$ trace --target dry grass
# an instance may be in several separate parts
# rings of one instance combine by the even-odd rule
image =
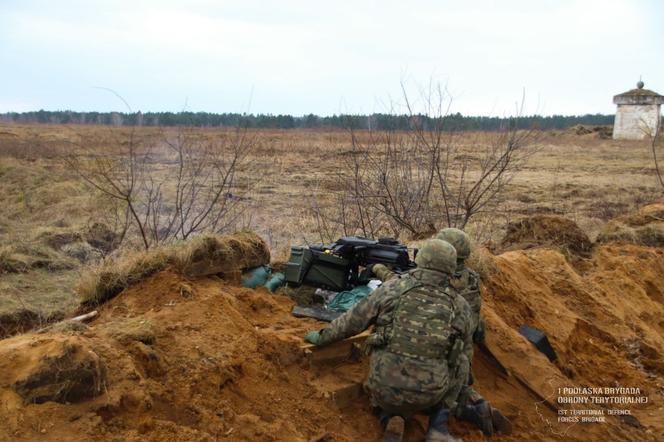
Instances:
[[[0,273],[20,273],[27,272],[31,266],[29,261],[29,257],[16,253],[13,247],[9,246],[3,246],[0,250]]]
[[[592,243],[586,234],[571,220],[555,215],[534,215],[509,224],[505,235],[500,244],[503,250],[523,249],[543,246],[560,248],[566,252],[580,256],[589,256],[592,249]]]
[[[179,271],[191,277],[222,273],[234,273],[246,268],[250,268],[270,263],[270,251],[264,240],[259,236],[251,232],[241,232],[236,234],[224,236],[208,235],[201,235],[186,242],[180,247],[172,248],[173,254],[171,259]]]
[[[131,129],[88,126],[69,128],[56,125],[6,125],[0,125],[0,207],[0,269],[0,314],[24,309],[16,297],[20,296],[27,308],[45,316],[55,311],[70,313],[79,300],[73,289],[89,250],[84,242],[107,255],[106,261],[124,269],[122,275],[106,276],[110,293],[162,265],[160,256],[136,258],[135,267],[112,253],[115,223],[109,203],[87,187],[57,156],[72,141],[89,140],[101,152],[112,154],[122,145]],[[557,214],[573,220],[591,239],[595,238],[608,220],[664,197],[653,175],[651,154],[645,143],[599,139],[596,134],[578,135],[568,132],[547,132],[541,139],[542,149],[529,159],[522,172],[512,181],[499,211],[481,214],[466,227],[478,244],[502,238],[508,224],[524,217],[541,214]],[[249,190],[245,202],[250,208],[242,222],[265,239],[274,259],[286,260],[291,246],[321,241],[310,208],[314,196],[322,206],[333,204],[339,191],[339,175],[345,173],[339,166],[350,153],[349,134],[341,130],[258,130],[250,132],[258,144],[249,159],[253,167],[240,171],[239,185]],[[490,138],[485,134],[460,134],[464,155],[474,155],[474,144]],[[195,129],[202,140],[231,136],[229,129]],[[155,159],[162,167],[158,179],[168,182],[169,156],[162,151]],[[138,128],[136,134],[143,139],[154,139],[164,136],[160,128]],[[647,241],[656,241],[657,233],[649,232]],[[130,251],[134,245],[130,237],[124,247]],[[93,251],[89,259],[93,261],[99,257]],[[357,136],[366,138],[367,133],[357,132]]]
[[[0,274],[5,273],[25,273],[34,269],[46,269],[50,271],[69,270],[73,269],[77,267],[77,263],[69,257],[60,254],[51,248],[43,244],[36,242],[27,242],[25,243],[16,243],[4,246],[0,250]]]
[[[228,277],[238,278],[242,269],[270,263],[270,254],[266,244],[260,237],[250,232],[242,232],[237,234],[224,236],[202,235],[191,240],[168,246],[160,247],[145,251],[135,251],[106,259],[97,267],[85,273],[75,288],[84,306],[98,305],[116,296],[123,290],[170,266],[188,276],[199,276],[215,274],[223,274]]]
[[[82,275],[75,289],[81,300],[81,304],[85,306],[92,306],[100,304],[114,297],[126,288],[143,280],[166,267],[169,263],[170,253],[164,248],[158,248],[147,251],[137,251],[125,254],[119,257],[114,257],[106,259],[96,268],[90,270]]]
[[[664,223],[652,223],[641,226],[632,227],[617,221],[607,223],[605,227],[600,231],[596,241],[600,243],[619,242],[630,243],[654,247],[664,247]]]
[[[597,237],[597,242],[601,243],[616,242],[624,242],[656,247],[660,247],[664,246],[664,203],[658,203],[645,206],[641,208],[636,212],[621,216],[603,226]]]
[[[469,258],[465,261],[466,266],[475,271],[484,280],[497,271],[497,267],[495,263],[495,258],[491,251],[484,247],[474,247]]]
[[[0,338],[35,327],[40,327],[53,321],[59,320],[77,308],[79,302],[71,290],[78,278],[78,272],[74,270],[56,272],[45,269],[37,269],[22,273],[8,273],[0,276]]]

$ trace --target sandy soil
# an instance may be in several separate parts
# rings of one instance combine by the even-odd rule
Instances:
[[[261,290],[242,289],[217,277],[188,279],[168,268],[131,288],[99,307],[99,316],[87,326],[58,325],[45,332],[20,335],[2,341],[0,348],[0,422],[0,440],[106,440],[197,441],[201,440],[380,441],[381,431],[365,397],[343,401],[340,395],[361,383],[366,371],[366,358],[316,365],[302,348],[303,332],[323,324],[291,317],[292,300]],[[505,376],[483,352],[477,350],[474,365],[477,390],[510,417],[515,427],[512,436],[494,436],[494,440],[575,441],[655,441],[664,439],[664,357],[664,249],[628,244],[611,243],[595,247],[589,257],[571,258],[552,246],[509,251],[492,258],[485,272],[483,314],[488,324],[487,344],[508,372]],[[648,403],[613,407],[631,409],[632,418],[607,417],[605,423],[559,423],[556,409],[588,409],[602,406],[557,406],[559,387],[637,387]],[[517,331],[524,324],[544,330],[559,358],[553,364]],[[452,422],[452,431],[466,441],[485,440],[481,433],[466,423]],[[406,440],[422,440],[427,418],[419,417],[409,423]]]

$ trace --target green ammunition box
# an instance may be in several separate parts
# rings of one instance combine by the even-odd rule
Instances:
[[[286,266],[285,274],[287,282],[298,285],[303,283],[306,272],[308,271],[313,259],[313,254],[309,248],[301,247],[291,247],[291,252],[289,260]]]
[[[315,254],[312,264],[304,278],[304,283],[314,286],[336,291],[341,291],[345,289],[347,284],[350,270],[350,261],[344,258],[331,254],[322,253]]]
[[[350,261],[346,259],[333,254],[314,251],[307,247],[292,247],[290,257],[286,267],[285,273],[287,282],[296,285],[304,284],[336,291],[340,291],[345,289],[348,283],[348,279],[350,272]]]

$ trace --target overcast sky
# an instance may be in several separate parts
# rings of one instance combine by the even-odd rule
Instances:
[[[612,96],[633,87],[641,74],[648,88],[664,93],[664,2],[652,1],[516,1],[324,1],[121,0],[0,0],[0,112],[46,109],[88,111],[124,110],[124,105],[112,94],[97,87],[111,88],[123,96],[136,111],[197,111],[307,114],[364,113],[387,111],[389,101],[399,104],[400,84],[405,83],[414,97],[418,87],[432,79],[447,87],[453,97],[452,111],[475,115],[510,115],[525,89],[527,113],[555,114],[613,113]]]

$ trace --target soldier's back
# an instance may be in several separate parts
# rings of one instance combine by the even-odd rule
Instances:
[[[367,341],[371,348],[371,362],[367,385],[381,408],[392,407],[402,407],[402,413],[406,409],[422,409],[438,403],[445,394],[449,383],[449,364],[447,357],[455,339],[469,330],[469,307],[462,297],[451,287],[446,274],[417,269],[399,279],[390,281],[386,285],[393,300],[390,307],[379,314],[374,332]]]

